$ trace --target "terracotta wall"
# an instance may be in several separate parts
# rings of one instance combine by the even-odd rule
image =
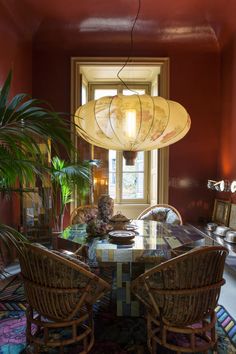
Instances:
[[[207,178],[217,178],[236,179],[236,161],[235,157],[236,145],[235,133],[236,129],[236,103],[235,99],[236,89],[236,64],[235,60],[236,42],[236,35],[228,35],[235,32],[234,11],[229,7],[222,7],[222,11],[228,11],[225,17],[229,20],[227,25],[223,23],[222,28],[231,29],[226,36],[224,31],[219,27],[222,31],[219,36],[221,40],[219,45],[216,41],[211,42],[207,38],[201,42],[175,43],[168,42],[168,37],[165,43],[156,39],[153,33],[151,37],[141,33],[135,37],[133,56],[148,57],[169,56],[171,61],[170,72],[170,98],[184,104],[191,116],[192,124],[190,132],[184,139],[170,147],[170,163],[169,202],[179,209],[185,221],[207,220],[211,216],[215,197],[231,200],[236,203],[236,196],[229,193],[215,194],[206,189]],[[38,19],[27,12],[29,8],[21,8],[20,3],[15,2],[15,7],[7,6],[8,2],[3,6],[0,1],[0,84],[1,86],[9,70],[13,70],[14,75],[11,95],[21,92],[32,93],[32,76],[33,78],[33,96],[45,99],[51,103],[55,110],[70,113],[70,56],[128,56],[130,52],[129,37],[126,32],[111,32],[109,37],[107,33],[79,31],[76,25],[58,27],[50,20],[41,32]],[[17,224],[19,215],[19,203],[15,200],[9,203],[0,198],[0,220],[12,224]],[[31,37],[34,30],[36,34],[34,38],[33,51]]]
[[[219,149],[220,104],[220,97],[219,93],[220,87],[220,62],[218,53],[190,53],[175,53],[171,61],[171,75],[170,80],[171,88],[170,92],[171,98],[183,104],[190,114],[192,123],[190,131],[182,140],[170,147],[170,177],[169,202],[177,207],[183,216],[185,221],[206,221],[211,217],[213,206],[214,194],[206,188],[207,180],[212,178],[216,175]]]
[[[234,35],[224,46],[221,53],[221,89],[222,115],[220,131],[221,131],[219,161],[217,179],[225,179],[231,181],[236,179],[236,140],[235,136],[236,132],[236,99],[235,101],[236,93],[236,36]],[[228,200],[236,204],[236,194],[233,194],[229,193],[216,193],[217,198]]]
[[[155,47],[143,50],[141,46],[134,55],[150,57],[169,56],[171,60],[171,75],[170,96],[184,105],[190,113],[192,121],[192,127],[190,133],[181,141],[170,147],[170,203],[177,207],[182,214],[185,221],[197,221],[201,219],[208,220],[212,212],[213,202],[213,195],[206,188],[207,179],[216,174],[219,139],[219,78],[220,66],[218,52],[210,50],[198,51],[195,47],[191,50],[185,46],[159,50]],[[108,44],[103,52],[100,46],[90,46],[77,49],[71,50],[65,47],[65,42],[61,46],[57,43],[54,47],[52,42],[48,43],[45,35],[34,42],[33,55],[33,95],[45,99],[51,102],[56,110],[70,112],[70,56],[106,56],[108,52],[110,56],[116,56],[125,55],[122,45],[115,49],[110,50]]]
[[[11,90],[11,97],[17,93],[22,92],[32,94],[32,47],[31,42],[28,36],[23,36],[16,23],[0,2],[0,46],[1,50],[0,59],[0,85],[1,87],[6,78],[9,70],[13,70],[13,78]],[[8,200],[0,196],[0,222],[6,223],[13,226],[17,227],[19,223],[19,198],[13,195],[12,199]]]

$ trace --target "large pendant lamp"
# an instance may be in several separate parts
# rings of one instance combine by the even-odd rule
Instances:
[[[78,108],[75,114],[75,121],[79,135],[91,144],[108,149],[122,151],[126,160],[126,164],[133,165],[137,152],[161,148],[170,145],[183,138],[190,129],[190,118],[185,108],[176,102],[168,100],[158,96],[141,95],[135,94],[126,96],[122,95],[118,95],[111,97],[103,97],[97,100],[93,100]],[[141,0],[138,0],[138,10],[131,29],[130,35],[131,53],[133,49],[133,34],[135,25],[138,18],[141,6]],[[122,82],[127,89],[131,91],[126,83],[121,79],[120,74],[128,62],[130,58],[127,58],[127,60],[117,74],[117,78]]]
[[[189,115],[183,106],[176,102],[168,100],[158,96],[140,95],[135,94],[127,96],[120,95],[109,97],[103,97],[97,100],[93,100],[78,108],[75,114],[75,121],[79,135],[91,144],[108,149],[122,151],[126,160],[126,164],[132,165],[138,151],[146,151],[154,149],[158,149],[172,144],[183,138],[189,130],[191,122]]]

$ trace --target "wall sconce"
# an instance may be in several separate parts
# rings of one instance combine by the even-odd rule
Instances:
[[[216,190],[215,189],[214,185],[216,181],[210,180],[208,180],[207,183],[207,188],[212,190]]]
[[[230,189],[231,193],[235,193],[236,191],[236,181],[235,180],[231,182]]]
[[[218,181],[212,180],[208,180],[207,184],[207,188],[213,190],[220,192],[226,191],[224,192],[232,191],[231,189],[231,185],[229,181],[227,180],[222,180]],[[236,180],[235,182],[235,192],[236,190]]]

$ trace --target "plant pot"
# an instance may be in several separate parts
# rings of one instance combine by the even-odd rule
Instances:
[[[56,250],[58,249],[58,239],[60,236],[62,232],[60,231],[52,231],[52,248]]]

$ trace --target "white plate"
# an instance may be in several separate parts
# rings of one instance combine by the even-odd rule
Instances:
[[[115,238],[130,239],[134,237],[135,237],[135,232],[126,230],[114,230],[116,231],[112,231],[108,233],[111,238]]]
[[[128,231],[132,231],[138,229],[138,226],[134,225],[127,225],[126,227],[125,225],[125,230]]]

